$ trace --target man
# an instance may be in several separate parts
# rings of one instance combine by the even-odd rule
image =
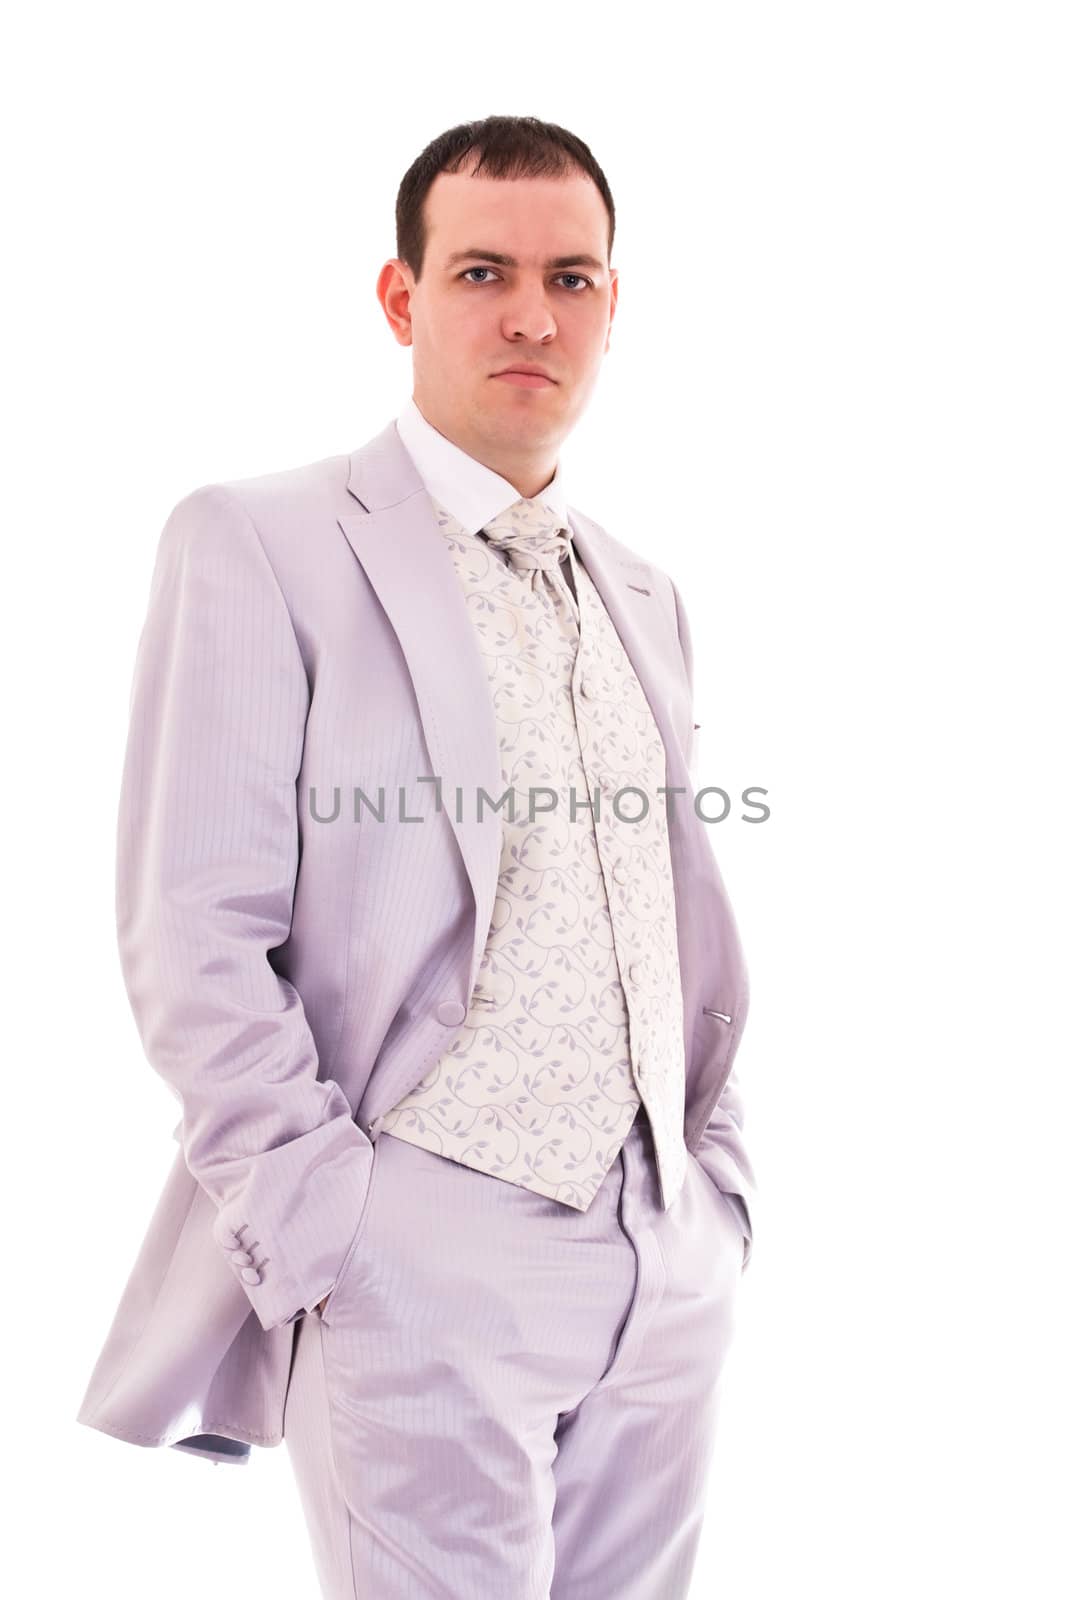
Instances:
[[[528,118],[495,117],[449,130],[420,154],[397,196],[397,256],[382,269],[377,292],[396,340],[413,349],[413,394],[400,415],[362,448],[291,471],[198,489],[175,507],[162,533],[136,668],[121,803],[116,912],[124,975],[148,1058],[182,1100],[181,1145],[78,1417],[123,1439],[235,1460],[286,1438],[325,1596],[660,1600],[686,1595],[695,1556],[721,1374],[750,1243],[753,1184],[732,1063],[747,1011],[747,977],[731,912],[691,787],[692,657],[686,617],[672,579],[567,503],[558,451],[587,403],[607,347],[617,299],[612,195],[587,145],[561,128]]]

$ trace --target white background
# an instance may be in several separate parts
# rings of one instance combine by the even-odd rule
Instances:
[[[618,203],[619,314],[594,400],[563,452],[576,505],[673,574],[695,636],[702,780],[769,789],[769,823],[724,822],[712,835],[742,930],[754,995],[738,1064],[761,1199],[710,1479],[709,1510],[692,1594],[741,1600],[1067,1594],[1067,1194],[1068,1083],[1066,690],[1069,316],[1067,12],[1057,4],[845,3],[604,8],[68,5],[26,7],[8,29],[3,74],[6,228],[4,646],[8,915],[4,1349],[9,1593],[60,1596],[101,1585],[114,1599],[238,1593],[313,1596],[316,1582],[285,1446],[236,1469],[122,1444],[73,1419],[174,1151],[175,1100],[145,1062],[121,982],[112,917],[114,822],[133,662],[157,537],[171,505],[198,484],[284,468],[358,446],[388,422],[409,392],[410,354],[395,344],[374,294],[402,173],[427,142],[451,124],[498,111],[562,122],[593,146]]]

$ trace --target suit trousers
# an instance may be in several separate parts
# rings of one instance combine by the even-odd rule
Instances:
[[[334,1600],[679,1600],[688,1593],[702,1523],[722,1371],[733,1333],[744,1240],[736,1211],[693,1156],[673,1206],[661,1209],[652,1130],[643,1108],[586,1213],[382,1132],[376,1141],[369,1184],[352,1248],[323,1313],[311,1312],[298,1323],[283,1427],[323,1595]]]

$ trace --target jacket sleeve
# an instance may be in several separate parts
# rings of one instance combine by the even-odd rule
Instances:
[[[298,993],[272,966],[272,952],[288,938],[298,861],[297,788],[310,690],[287,605],[253,522],[231,490],[210,486],[196,490],[173,508],[160,537],[134,671],[119,806],[116,866],[116,917],[121,970],[146,1057],[182,1103],[181,1137],[187,1166],[217,1206],[212,1233],[265,1330],[294,1320],[332,1289],[358,1221],[374,1149],[337,1082],[318,1078],[317,1050]]]
[[[736,1065],[731,1069],[695,1151],[697,1160],[725,1196],[737,1216],[744,1239],[743,1268],[747,1268],[752,1252],[753,1228],[752,1219],[757,1191],[756,1177],[743,1140],[744,1108]],[[694,666],[691,634],[686,611],[675,583],[671,580],[677,615],[677,628],[690,694],[694,697]],[[690,750],[686,754],[690,762]]]

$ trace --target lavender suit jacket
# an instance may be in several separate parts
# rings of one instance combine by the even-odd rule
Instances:
[[[137,1445],[175,1445],[241,1461],[253,1445],[279,1445],[296,1320],[333,1287],[357,1230],[371,1167],[370,1125],[418,1083],[447,1048],[466,1013],[488,933],[499,878],[501,822],[493,808],[475,817],[477,789],[499,798],[502,784],[494,711],[476,636],[426,489],[392,422],[362,448],[284,472],[199,488],[176,505],[162,532],[135,666],[118,827],[116,906],[121,969],[147,1057],[181,1101],[180,1144],[82,1400],[76,1420]],[[669,818],[686,1040],[685,1140],[716,1184],[748,1202],[753,1189],[733,1060],[746,1017],[747,976],[736,927],[688,775],[692,734],[692,657],[686,617],[673,581],[581,513],[570,514],[575,548],[604,603],[647,697],[666,749],[668,786],[681,789]],[[442,806],[414,824],[398,817],[418,812],[419,776],[441,778]],[[386,819],[353,821],[353,789],[375,801],[384,786]],[[253,1261],[244,1270],[233,1255],[236,1237]]]

